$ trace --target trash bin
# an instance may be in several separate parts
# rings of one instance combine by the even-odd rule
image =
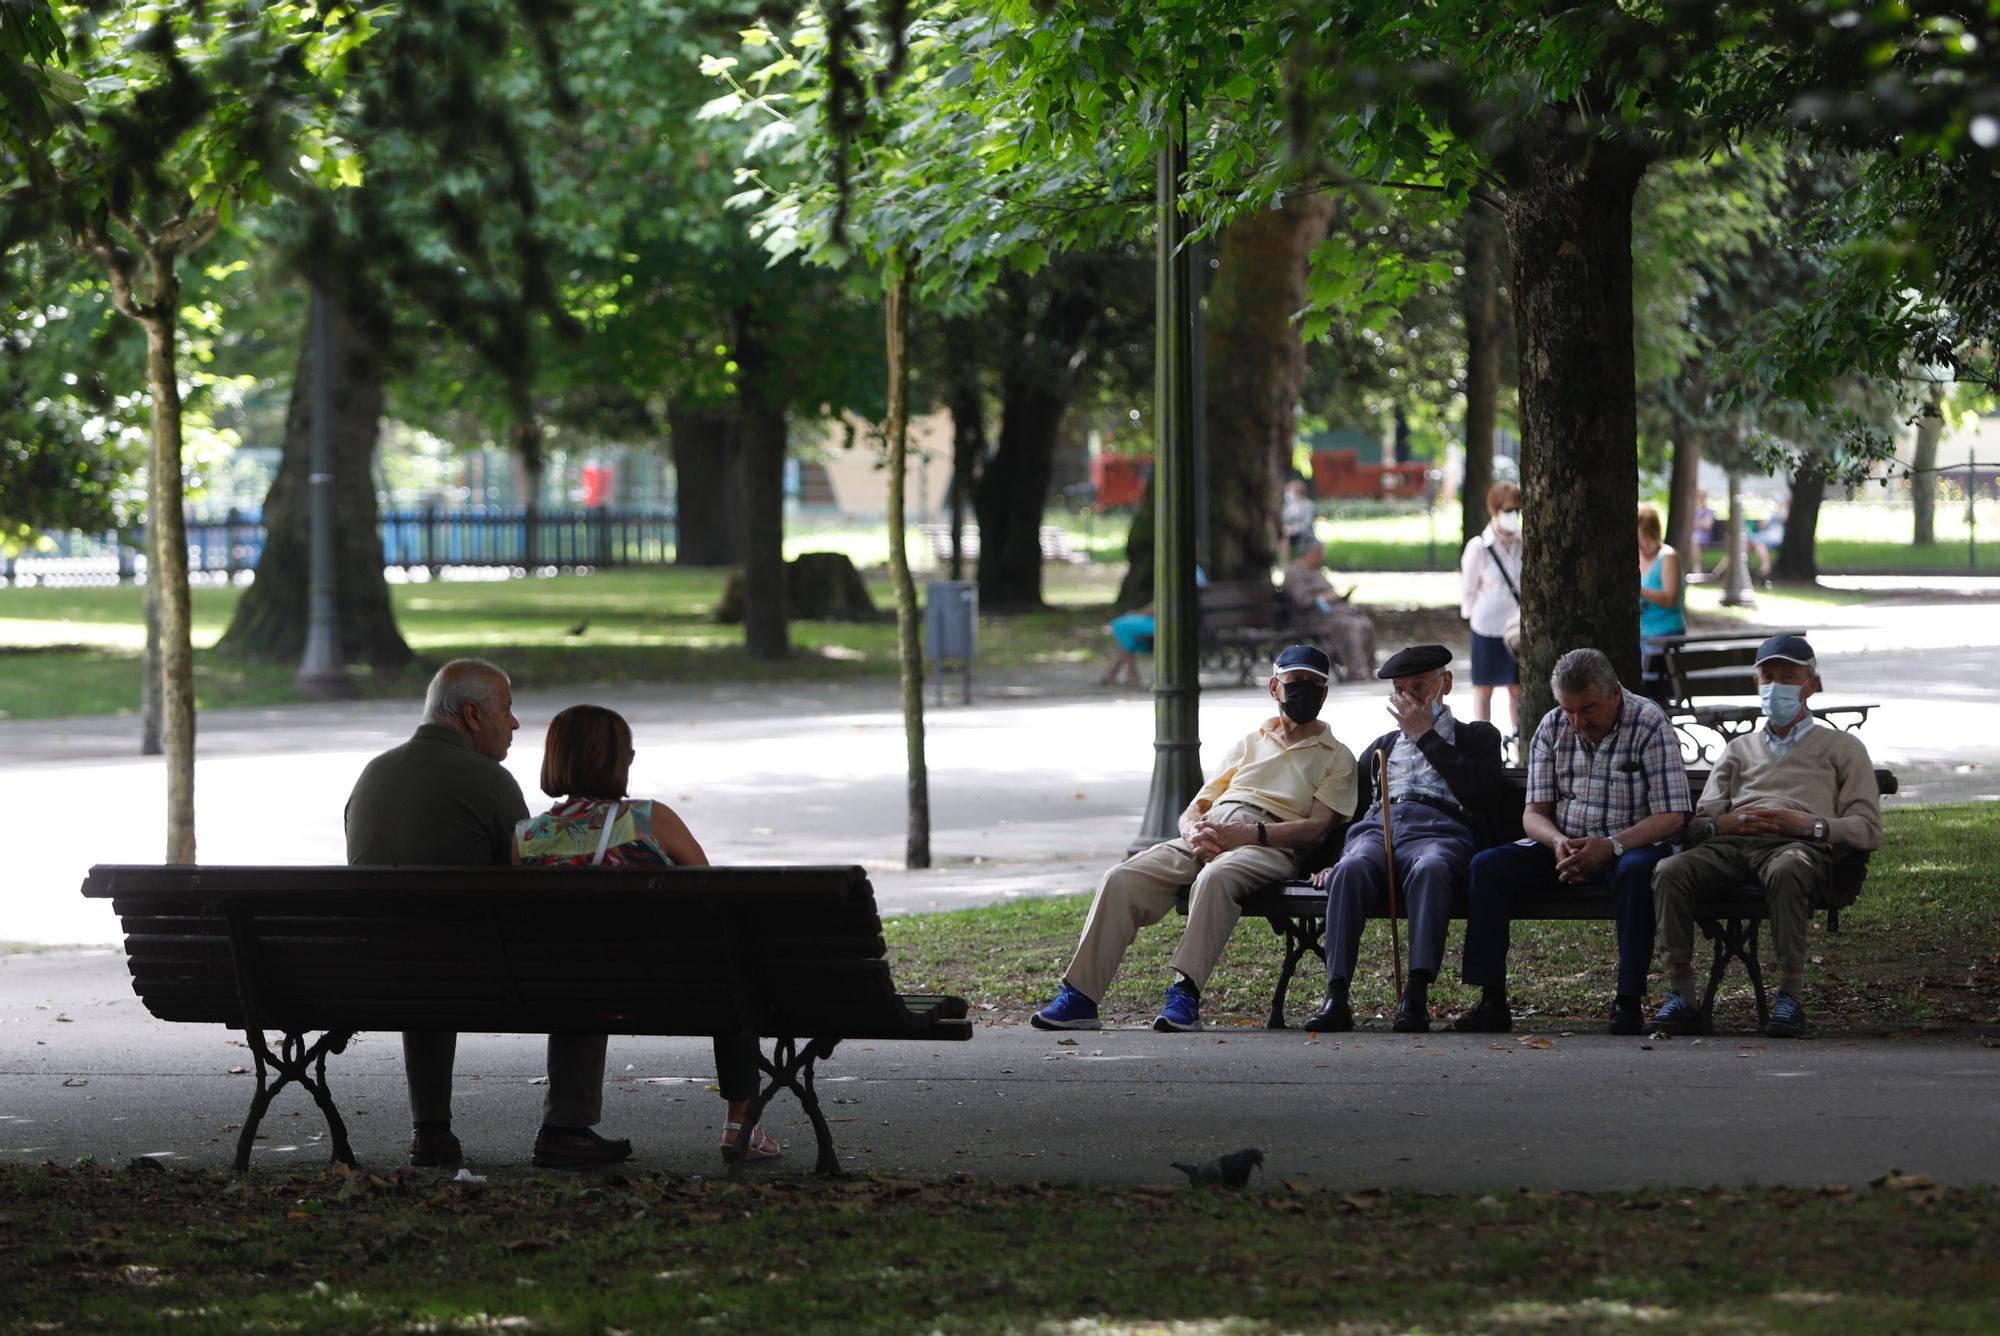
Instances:
[[[970,581],[935,581],[926,584],[925,649],[933,679],[936,699],[942,703],[942,668],[945,663],[957,664],[964,677],[963,702],[970,704],[972,663],[974,658],[977,611],[977,589]]]

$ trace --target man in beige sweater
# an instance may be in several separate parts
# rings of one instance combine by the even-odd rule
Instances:
[[[1766,727],[1730,741],[1709,778],[1687,829],[1685,849],[1657,865],[1653,881],[1658,936],[1667,957],[1672,994],[1655,1015],[1651,1028],[1672,1033],[1692,1032],[1701,1022],[1692,963],[1695,904],[1703,893],[1725,892],[1753,878],[1766,888],[1773,948],[1780,970],[1780,986],[1764,1032],[1775,1037],[1803,1037],[1807,1024],[1800,996],[1809,917],[1826,887],[1835,849],[1871,851],[1882,845],[1879,795],[1871,759],[1859,737],[1816,720],[1806,702],[1821,686],[1813,650],[1802,636],[1774,636],[1761,645],[1755,666]]]

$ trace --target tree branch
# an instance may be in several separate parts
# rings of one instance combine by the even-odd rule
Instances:
[[[191,255],[215,235],[220,226],[219,213],[216,209],[208,209],[190,218],[178,219],[160,232],[154,239],[154,245],[165,250],[177,251],[182,256]]]
[[[101,228],[93,226],[84,233],[80,248],[104,265],[109,280],[114,308],[130,318],[143,323],[153,315],[151,308],[140,304],[133,295],[132,274],[137,259],[131,252],[112,243]]]

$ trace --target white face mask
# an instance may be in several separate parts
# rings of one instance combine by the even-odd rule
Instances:
[[[1495,525],[1499,532],[1509,534],[1516,534],[1520,531],[1521,518],[1518,511],[1504,511],[1495,516]]]

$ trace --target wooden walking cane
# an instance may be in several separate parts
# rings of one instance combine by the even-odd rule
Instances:
[[[1389,748],[1384,748],[1378,755],[1377,791],[1381,808],[1381,823],[1387,872],[1388,915],[1392,947],[1392,964],[1396,999],[1399,1005],[1403,998],[1404,987],[1400,955],[1399,911],[1397,901],[1397,889],[1389,795]]]

